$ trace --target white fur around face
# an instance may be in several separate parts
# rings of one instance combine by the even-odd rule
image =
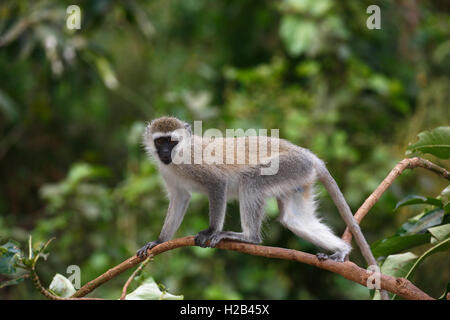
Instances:
[[[152,133],[152,138],[153,140],[157,139],[161,137],[169,137],[173,140],[175,141],[179,141],[186,137],[190,135],[188,131],[185,129],[181,128],[171,132],[158,132]]]
[[[157,132],[152,134],[152,138],[153,140],[163,137],[172,137],[172,134],[171,133]]]
[[[172,150],[172,159],[174,163],[175,155],[177,155],[181,150],[186,149],[190,151],[191,134],[187,129],[181,128],[171,132],[157,132],[151,133],[151,132],[148,126],[143,136],[143,144],[148,154],[158,165],[162,165],[162,162],[160,161],[154,141],[156,139],[164,137],[170,138],[174,141],[178,141],[178,143]],[[190,162],[190,157],[186,160]]]
[[[158,132],[154,133],[149,132],[149,128],[147,127],[143,137],[143,143],[146,150],[149,156],[155,158],[157,162],[159,159],[156,153],[156,148],[154,144],[154,140],[163,137],[171,137],[171,133]]]

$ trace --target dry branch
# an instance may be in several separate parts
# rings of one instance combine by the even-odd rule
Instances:
[[[438,166],[430,161],[417,157],[413,158],[408,158],[404,159],[397,164],[391,171],[388,175],[375,190],[365,201],[362,205],[357,211],[354,216],[356,220],[359,224],[369,211],[376,203],[393,182],[404,170],[409,169],[413,169],[419,167],[427,169],[443,177],[448,180],[450,180],[450,172],[443,168]],[[342,238],[348,242],[350,242],[352,238],[352,234],[347,227],[342,237]]]
[[[366,270],[349,261],[343,262],[338,262],[331,260],[321,261],[314,255],[292,249],[288,249],[250,244],[224,240],[217,245],[217,248],[236,251],[243,253],[271,258],[290,260],[308,264],[317,267],[339,274],[348,279],[367,287],[367,280],[372,274]],[[385,275],[381,275],[380,283],[381,288],[396,294],[406,299],[419,300],[428,300],[434,299],[415,286],[409,280],[402,278],[397,278]],[[133,256],[120,264],[110,269],[102,275],[86,284],[75,293],[72,297],[82,297],[86,295],[102,284],[143,261],[140,257]],[[189,236],[168,241],[158,245],[147,252],[150,258],[162,253],[176,248],[195,245],[193,236]]]

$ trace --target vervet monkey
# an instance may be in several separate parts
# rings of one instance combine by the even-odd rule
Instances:
[[[169,198],[169,208],[159,238],[143,246],[136,254],[142,258],[146,256],[148,250],[161,243],[171,239],[181,224],[193,191],[203,193],[209,197],[209,228],[198,233],[195,238],[195,243],[202,247],[215,247],[223,238],[256,244],[261,242],[260,228],[264,217],[265,200],[269,197],[276,197],[280,211],[278,221],[296,235],[328,251],[331,255],[320,253],[316,255],[320,260],[329,259],[342,262],[351,250],[351,245],[334,234],[316,215],[316,206],[314,198],[314,184],[317,179],[323,183],[337,207],[344,221],[349,228],[369,265],[376,264],[370,249],[339,188],[323,162],[309,150],[295,145],[285,140],[272,137],[246,137],[206,138],[192,134],[190,125],[174,117],[160,117],[147,125],[144,135],[144,145],[148,153],[155,161],[164,180]],[[243,163],[232,162],[210,163],[196,161],[195,157],[215,143],[222,143],[224,152],[223,160],[231,154],[237,157],[245,155]],[[239,198],[242,232],[223,231],[227,200]],[[272,174],[261,174],[261,169],[267,169],[269,162],[278,162],[277,171]],[[263,143],[270,154],[261,159]],[[261,158],[251,164],[250,161],[255,154]],[[251,148],[251,143],[257,143],[257,148]],[[179,161],[179,155],[184,155],[184,161]]]

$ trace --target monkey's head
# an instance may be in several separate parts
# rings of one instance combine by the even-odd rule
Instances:
[[[186,137],[191,135],[191,128],[189,124],[174,117],[162,117],[152,120],[147,126],[144,135],[144,144],[148,152],[159,157],[162,163],[167,165],[171,163],[173,158],[172,153],[177,145]]]

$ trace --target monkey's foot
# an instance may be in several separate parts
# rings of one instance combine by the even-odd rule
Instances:
[[[346,254],[344,252],[338,251],[334,253],[330,256],[330,260],[331,259],[338,262],[344,262],[345,260]]]
[[[324,253],[317,253],[316,256],[318,259],[318,260],[322,261],[327,260],[329,259],[329,255],[328,255]]]
[[[316,256],[320,261],[328,260],[328,259],[339,262],[344,262],[345,260],[346,254],[342,252],[338,251],[330,255],[328,255],[324,253],[317,253]]]
[[[218,233],[216,230],[209,228],[199,232],[195,237],[195,241],[194,239],[196,245],[204,248],[207,247],[207,241],[211,240],[211,239],[214,235]]]
[[[161,240],[157,240],[149,242],[140,249],[137,251],[136,255],[141,258],[146,258],[148,254],[147,255],[147,251],[151,249],[157,245],[163,242],[159,241]]]
[[[255,236],[251,238],[248,237],[241,232],[223,231],[213,235],[210,240],[209,245],[211,248],[216,247],[219,242],[224,239],[233,240],[248,243],[254,244],[258,244],[262,242],[260,236]]]

